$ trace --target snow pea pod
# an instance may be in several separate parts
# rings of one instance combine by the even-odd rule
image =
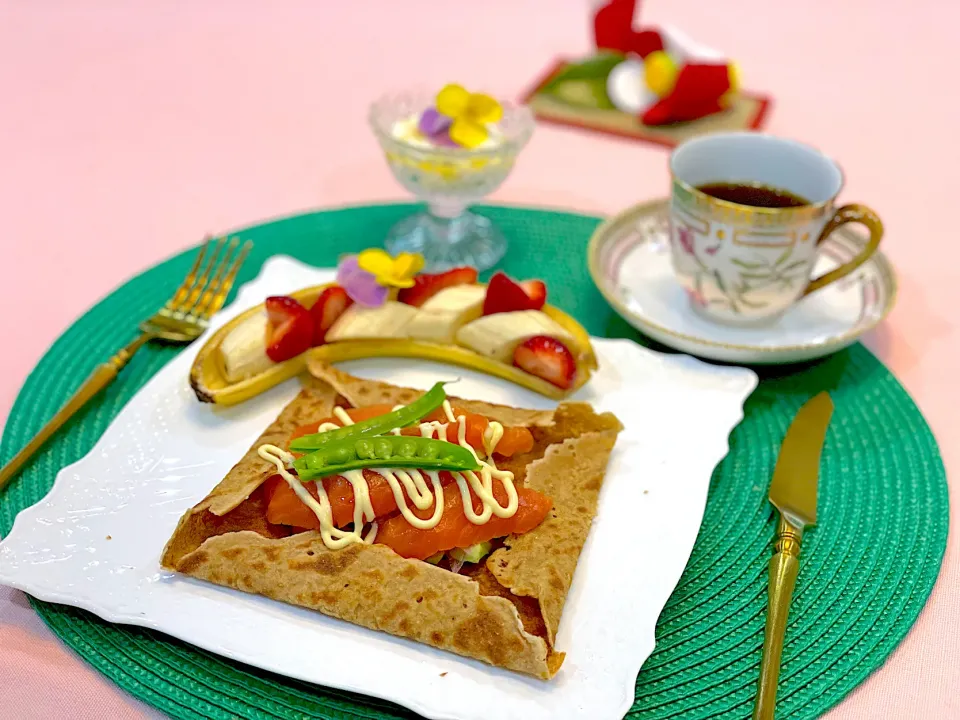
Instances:
[[[369,436],[382,435],[396,428],[403,428],[420,420],[442,405],[446,397],[442,382],[438,382],[429,391],[413,402],[392,412],[337,429],[325,432],[307,435],[297,438],[290,444],[290,449],[297,452],[311,451],[326,447],[329,443]]]
[[[408,468],[457,471],[480,470],[480,465],[472,452],[468,449],[456,444],[430,438],[387,435],[375,437],[348,438],[326,443],[314,452],[296,459],[294,465],[300,479],[306,481],[339,474],[351,470],[380,467],[387,468]]]

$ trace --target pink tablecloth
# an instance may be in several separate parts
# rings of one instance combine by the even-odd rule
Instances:
[[[587,0],[491,0],[469,3],[330,1],[319,3],[141,3],[0,3],[0,247],[0,334],[6,341],[0,380],[0,419],[5,416],[25,376],[56,336],[92,303],[136,272],[212,233],[273,216],[321,206],[405,198],[387,171],[365,124],[366,105],[380,91],[410,84],[434,87],[451,80],[514,97],[557,55],[588,51]],[[884,247],[901,273],[900,303],[886,325],[866,340],[914,395],[938,437],[949,473],[960,470],[960,432],[956,368],[960,347],[959,247],[955,219],[960,110],[955,75],[960,63],[960,3],[924,0],[910,4],[861,0],[807,0],[803,2],[652,0],[643,7],[646,21],[675,23],[697,39],[730,52],[741,63],[746,84],[776,95],[770,130],[815,143],[840,159],[848,174],[844,199],[871,203],[889,228]],[[562,129],[540,127],[515,172],[493,200],[609,213],[666,191],[665,151],[653,147]],[[0,705],[6,718],[150,718],[156,713],[115,688],[62,646],[38,621],[21,594],[0,590]],[[960,600],[957,533],[953,533],[938,585],[918,624],[884,666],[828,716],[832,718],[948,718],[960,716]],[[957,508],[958,485],[950,493]]]

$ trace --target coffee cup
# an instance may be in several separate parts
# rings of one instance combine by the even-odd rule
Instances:
[[[798,142],[761,133],[739,132],[704,135],[677,146],[670,158],[672,185],[670,209],[671,249],[674,270],[694,310],[703,317],[730,325],[761,325],[774,322],[796,302],[857,270],[877,249],[883,234],[882,223],[874,211],[860,204],[834,205],[843,185],[843,174],[837,163],[817,149]],[[835,230],[846,223],[860,223],[869,230],[869,238],[855,258],[817,277],[812,277],[821,242]]]

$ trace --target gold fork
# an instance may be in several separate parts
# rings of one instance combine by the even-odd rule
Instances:
[[[160,340],[175,344],[188,344],[200,336],[208,326],[210,317],[222,307],[240,269],[253,244],[248,241],[241,246],[237,238],[231,241],[207,239],[189,272],[174,294],[160,310],[139,325],[140,335],[103,364],[99,365],[68,401],[26,445],[0,471],[0,491],[4,488],[16,473],[51,436],[92,398],[109,384],[127,364],[136,352],[149,341]]]

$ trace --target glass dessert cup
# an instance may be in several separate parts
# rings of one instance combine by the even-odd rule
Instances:
[[[509,174],[519,153],[530,139],[534,126],[533,115],[526,107],[503,102],[503,117],[497,124],[498,133],[491,145],[473,149],[459,147],[436,146],[396,137],[393,131],[395,124],[418,114],[432,105],[434,96],[427,93],[402,93],[383,97],[371,106],[369,118],[371,126],[384,152],[389,167],[400,184],[427,205],[427,211],[404,219],[392,228],[385,242],[387,251],[394,255],[402,252],[421,253],[425,259],[425,271],[438,272],[454,267],[469,265],[482,271],[495,265],[506,252],[507,242],[500,231],[486,218],[467,211],[469,206],[478,202],[499,187]]]

